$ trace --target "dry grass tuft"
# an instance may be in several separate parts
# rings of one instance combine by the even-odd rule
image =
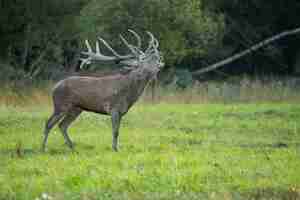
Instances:
[[[295,103],[300,101],[300,79],[281,79],[269,78],[264,80],[256,79],[252,79],[245,77],[237,81],[227,81],[219,82],[215,81],[199,82],[195,82],[193,86],[185,90],[177,89],[173,86],[164,87],[158,86],[156,89],[154,100],[156,102],[179,103],[183,103],[187,104],[191,103],[195,104],[202,103],[248,103],[271,102],[277,102]],[[148,88],[143,97],[144,102],[151,102],[153,99],[151,88]]]
[[[29,86],[15,87],[15,85],[6,84],[1,88],[0,89],[1,93],[0,98],[0,105],[7,106],[19,107],[26,106],[43,105],[47,105],[51,103],[50,90],[51,87],[48,86],[44,87]]]
[[[156,87],[154,97],[153,96],[151,87],[147,88],[142,98],[141,102],[146,103],[157,103],[161,102],[168,103],[198,104],[213,103],[245,103],[274,102],[296,103],[300,101],[300,79],[293,78],[285,79],[280,79],[270,78],[262,80],[260,79],[252,79],[245,77],[241,79],[233,81],[224,81],[220,82],[214,81],[209,81],[200,83],[196,81],[190,88],[184,89],[179,89],[173,85]],[[49,83],[42,86],[18,86],[6,84],[0,89],[1,93],[0,98],[0,105],[9,106],[19,106],[50,105],[52,104],[51,95],[51,89],[54,83]]]

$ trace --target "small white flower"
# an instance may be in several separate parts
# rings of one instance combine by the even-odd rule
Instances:
[[[42,195],[41,196],[43,200],[50,200],[53,198],[46,193],[42,193]]]
[[[45,193],[42,193],[41,197],[43,198],[41,199],[47,199],[48,197],[49,196]]]

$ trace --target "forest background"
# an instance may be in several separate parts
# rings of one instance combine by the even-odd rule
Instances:
[[[108,0],[54,0],[50,1],[36,0],[0,0],[0,81],[5,82],[24,82],[28,83],[60,79],[71,73],[79,71],[80,58],[80,52],[84,50],[84,40],[88,39],[94,42],[99,35],[108,41],[120,52],[125,52],[117,34],[123,33],[130,41],[134,42],[127,32],[128,28],[135,30],[147,40],[145,31],[149,30],[158,38],[165,58],[166,66],[162,73],[161,79],[163,84],[175,82],[179,87],[186,87],[195,80],[220,79],[246,74],[252,76],[297,76],[300,72],[300,48],[299,44],[300,36],[288,37],[275,42],[258,51],[226,65],[218,70],[198,76],[193,73],[198,70],[248,48],[252,45],[280,32],[298,27],[300,22],[298,12],[300,4],[297,0],[282,1],[260,0],[250,0],[246,1],[238,0],[190,0],[186,1],[178,0],[122,0],[118,1]],[[109,70],[120,67],[111,63],[98,63],[82,70],[88,71]]]

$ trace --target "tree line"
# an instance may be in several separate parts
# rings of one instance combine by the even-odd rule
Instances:
[[[245,49],[262,40],[284,30],[296,28],[300,25],[299,16],[297,12],[300,8],[300,2],[296,0],[283,1],[259,0],[250,0],[246,1],[238,0],[138,0],[53,0],[49,1],[41,0],[0,0],[0,77],[2,81],[16,80],[25,78],[45,80],[58,78],[63,74],[78,71],[80,51],[84,49],[84,39],[90,39],[91,43],[95,41],[99,35],[109,41],[112,46],[121,52],[125,52],[120,43],[118,34],[124,33],[132,43],[135,39],[126,34],[128,28],[135,30],[144,36],[143,41],[148,41],[145,31],[149,30],[154,33],[160,42],[161,50],[164,54],[166,65],[166,70],[170,71],[176,76],[186,79],[199,78],[191,76],[193,72]],[[300,72],[300,58],[299,35],[280,40],[244,58],[215,71],[209,74],[221,76],[244,73],[255,74],[274,74],[295,75]],[[83,70],[100,70],[106,67],[104,63]]]

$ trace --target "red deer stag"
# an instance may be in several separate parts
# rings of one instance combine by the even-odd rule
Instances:
[[[110,56],[103,55],[100,51],[99,42],[96,42],[96,49],[94,53],[88,41],[85,41],[88,51],[82,53],[87,58],[82,58],[82,65],[89,64],[94,61],[115,61],[126,66],[130,71],[127,73],[121,73],[102,77],[88,76],[72,76],[58,82],[55,86],[52,94],[54,106],[54,111],[52,115],[46,123],[44,134],[44,139],[42,145],[42,150],[45,151],[47,141],[50,130],[58,123],[66,144],[73,150],[73,144],[68,135],[67,129],[74,120],[80,115],[82,111],[88,111],[111,116],[112,126],[112,149],[118,152],[118,141],[119,129],[122,116],[126,114],[130,108],[138,99],[149,81],[154,78],[164,65],[162,61],[162,57],[158,49],[159,43],[157,39],[149,32],[150,40],[148,46],[144,52],[142,48],[141,38],[136,32],[129,30],[137,40],[137,45],[133,45],[129,43],[120,35],[122,41],[131,52],[126,55],[120,55],[103,39],[99,37],[98,40],[103,43],[108,50],[114,55]]]

